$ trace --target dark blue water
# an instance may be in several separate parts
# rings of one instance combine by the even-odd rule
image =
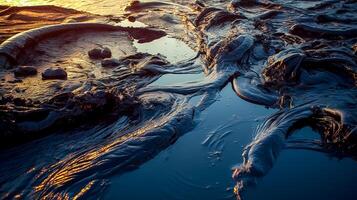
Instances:
[[[181,200],[190,199],[205,199],[209,200],[228,199],[235,199],[232,186],[235,184],[231,177],[232,172],[230,169],[241,163],[242,159],[241,153],[246,145],[251,142],[257,125],[267,116],[275,112],[275,109],[269,109],[246,102],[236,96],[229,85],[221,91],[217,101],[201,114],[198,120],[199,124],[195,129],[183,136],[174,144],[154,158],[133,171],[110,179],[111,184],[103,199],[121,199],[125,200],[154,199],[162,200],[173,199]],[[304,199],[309,200],[323,199],[330,200],[340,199],[353,200],[357,194],[356,188],[357,172],[357,163],[350,158],[337,158],[321,152],[298,149],[288,149],[282,152],[271,172],[247,193],[247,199],[254,200],[274,199],[279,200],[289,199],[296,200]],[[290,139],[319,139],[320,135],[309,128],[303,128],[294,134]],[[211,146],[203,144],[211,134],[217,137],[227,133],[223,139],[219,139]]]
[[[242,162],[241,153],[245,145],[251,141],[257,124],[266,116],[275,111],[248,103],[238,98],[232,89],[229,85],[221,91],[215,103],[202,113],[198,120],[199,124],[196,128],[179,139],[175,144],[159,154],[157,157],[141,166],[136,170],[123,175],[111,178],[112,183],[105,197],[107,199],[207,199],[234,199],[232,189],[234,182],[231,178],[231,168],[237,164]],[[211,134],[213,138],[211,144],[202,144]],[[218,138],[226,133],[221,139]]]
[[[248,193],[247,198],[250,199],[265,199],[268,197],[272,199],[290,199],[295,200],[304,199],[308,200],[323,199],[341,199],[352,200],[356,198],[357,192],[355,188],[357,187],[356,181],[357,179],[357,166],[356,161],[350,158],[336,158],[320,152],[303,150],[287,150],[282,152],[270,173],[265,177]],[[311,137],[311,135],[318,135],[309,128],[305,128],[298,131],[297,136]]]

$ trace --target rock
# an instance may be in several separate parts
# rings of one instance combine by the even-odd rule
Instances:
[[[129,22],[135,22],[136,20],[137,19],[133,16],[130,16],[127,18]]]
[[[95,48],[91,50],[88,52],[88,56],[92,59],[100,59],[111,58],[112,54],[110,49],[106,47],[106,48],[101,49],[97,48]]]
[[[107,48],[102,49],[101,53],[101,57],[104,59],[105,58],[111,58],[112,54],[110,49],[106,47]]]
[[[37,73],[37,69],[31,66],[20,66],[18,67],[14,70],[15,77],[16,76],[24,76],[22,77],[36,75]]]
[[[61,68],[49,68],[45,70],[42,74],[42,78],[43,80],[54,79],[59,79],[63,80],[67,79],[67,74],[65,70]]]
[[[101,59],[101,54],[102,50],[97,48],[96,48],[94,49],[93,49],[88,52],[88,56],[92,59]]]
[[[120,61],[117,59],[103,59],[101,63],[102,67],[106,67],[110,68],[112,67],[116,67],[120,65]]]

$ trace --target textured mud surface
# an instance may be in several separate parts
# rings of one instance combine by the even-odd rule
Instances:
[[[173,2],[133,2],[123,9],[123,15],[116,16],[98,15],[55,7],[4,7],[0,15],[6,29],[1,29],[0,37],[7,40],[0,45],[0,96],[1,159],[0,174],[0,190],[1,198],[47,199],[100,197],[107,185],[108,177],[137,167],[176,141],[178,137],[195,127],[197,117],[215,101],[217,93],[230,84],[238,97],[251,103],[279,110],[258,126],[253,142],[245,147],[243,154],[244,162],[233,170],[233,178],[237,183],[234,190],[236,197],[244,199],[246,190],[271,170],[281,150],[287,147],[287,141],[296,130],[305,127],[310,127],[320,134],[322,140],[289,142],[289,148],[299,148],[322,152],[338,157],[355,157],[357,148],[357,94],[356,81],[357,59],[356,55],[357,35],[357,3],[353,1],[234,1],[226,3],[215,1]],[[203,79],[195,79],[184,84],[155,84],[164,75],[203,75]],[[173,52],[189,51],[178,58],[164,51],[160,54],[154,53],[155,46],[161,48],[176,48]],[[172,46],[159,47],[161,39],[167,42],[173,39],[178,40],[186,47]]]

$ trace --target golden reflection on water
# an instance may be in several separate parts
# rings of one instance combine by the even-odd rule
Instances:
[[[107,15],[115,15],[122,14],[126,5],[128,5],[132,0],[0,0],[0,5],[22,6],[45,5],[52,5],[69,8],[89,12],[96,14]]]
[[[94,180],[90,182],[83,188],[82,188],[80,192],[73,197],[73,200],[77,200],[79,199],[86,194],[86,192],[90,190],[95,182]]]
[[[143,136],[150,131],[164,125],[174,116],[184,108],[179,105],[177,109],[167,116],[163,116],[156,121],[150,121],[144,126],[134,131],[124,135],[98,148],[94,148],[82,154],[78,155],[68,155],[67,159],[62,160],[46,169],[43,169],[42,172],[47,173],[51,173],[46,175],[47,177],[37,186],[34,189],[35,192],[43,195],[39,195],[48,198],[48,195],[60,195],[62,200],[66,194],[53,194],[51,191],[52,189],[61,187],[74,180],[79,174],[96,166],[101,166],[105,160],[98,159],[108,153],[115,151],[118,147],[120,145],[132,139],[137,139]],[[78,197],[82,196],[86,192],[91,189],[92,185],[94,184],[93,180],[82,188],[76,195]]]

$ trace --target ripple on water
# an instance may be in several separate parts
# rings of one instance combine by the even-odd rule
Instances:
[[[289,149],[282,152],[278,159],[276,164],[269,174],[265,177],[247,194],[247,199],[264,199],[268,196],[273,199],[288,199],[295,200],[304,199],[308,200],[325,199],[341,199],[352,200],[356,198],[355,193],[357,174],[356,162],[350,158],[340,158],[332,157],[321,152],[315,151],[310,151],[302,149]],[[294,137],[297,138],[310,138],[314,135],[318,136],[319,135],[309,128],[305,128],[298,131]],[[308,147],[312,145],[307,145]]]
[[[130,199],[210,199],[233,199],[231,187],[232,183],[230,168],[234,166],[239,158],[243,147],[252,139],[254,130],[257,124],[262,121],[261,117],[270,115],[275,110],[269,110],[263,107],[248,103],[236,97],[236,95],[229,84],[222,91],[213,104],[198,117],[199,125],[192,131],[179,138],[176,144],[161,152],[158,156],[144,164],[137,170],[118,176],[111,178],[111,184],[104,199],[113,199],[117,198]],[[212,148],[202,143],[212,134],[225,146],[217,157],[212,157],[211,153],[214,149],[214,144]],[[229,134],[221,135],[226,131],[230,131]],[[217,130],[217,127],[221,127],[222,131]],[[213,143],[219,142],[215,139]]]

